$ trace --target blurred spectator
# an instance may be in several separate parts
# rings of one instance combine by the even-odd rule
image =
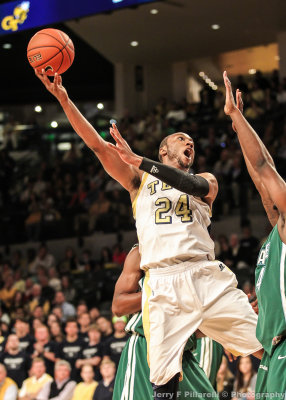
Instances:
[[[63,360],[58,360],[55,365],[55,370],[54,372],[55,380],[51,382],[46,383],[45,385],[39,393],[36,400],[46,400],[50,399],[57,400],[71,400],[73,395],[74,390],[76,386],[76,382],[72,380],[70,376],[71,372],[71,366],[67,361]]]
[[[59,321],[54,321],[56,322],[52,322],[50,327],[51,333],[51,337],[54,342],[58,343],[62,343],[64,339],[64,335],[62,331],[61,325]]]
[[[81,368],[84,364],[88,362],[89,364],[93,366],[96,381],[100,381],[101,377],[98,367],[102,359],[103,355],[103,346],[101,342],[101,334],[96,324],[91,324],[88,330],[88,336],[89,340],[88,342],[81,351],[79,358],[76,362],[76,368]]]
[[[94,380],[94,373],[92,365],[88,364],[84,364],[81,369],[81,377],[83,381],[79,383],[76,387],[73,395],[72,400],[92,400],[94,392],[99,383]]]
[[[21,387],[24,380],[26,379],[30,364],[30,360],[28,356],[24,352],[20,350],[19,341],[18,337],[14,334],[12,334],[7,337],[6,349],[0,356],[0,362],[4,364],[6,368],[7,372],[7,376],[14,380],[19,388]]]
[[[78,304],[76,309],[76,313],[77,319],[84,313],[87,313],[88,312],[88,308],[85,301],[83,300],[81,300]]]
[[[103,266],[105,266],[105,264],[108,264],[112,262],[112,253],[109,247],[104,247],[101,249],[100,256],[100,264]]]
[[[112,260],[113,262],[118,264],[118,265],[122,266],[127,255],[125,251],[123,251],[122,246],[118,243],[113,247],[113,251]]]
[[[31,267],[31,272],[36,272],[37,268],[40,267],[44,267],[46,271],[55,266],[55,260],[54,256],[50,253],[49,253],[47,248],[46,245],[42,244],[39,249],[38,252],[38,254],[32,266]]]
[[[108,227],[108,226],[111,222],[111,219],[109,214],[108,213],[111,205],[110,201],[106,198],[105,193],[102,191],[100,191],[97,200],[93,202],[89,209],[89,214],[88,221],[89,219],[89,224],[88,228],[90,233],[94,231],[95,227],[96,229],[105,231],[106,228],[109,232]]]
[[[92,307],[89,312],[91,321],[91,323],[97,322],[96,321],[99,317],[100,316],[100,312],[98,308],[96,307]]]
[[[103,316],[99,316],[96,321],[95,321],[100,331],[102,336],[101,340],[104,342],[113,336],[113,331],[112,324],[110,320]]]
[[[32,335],[30,335],[30,328],[29,324],[27,320],[23,318],[18,318],[15,322],[14,326],[15,332],[19,340],[19,344],[20,350],[25,352],[25,353],[29,355],[32,354],[33,350],[34,339]]]
[[[65,252],[65,258],[59,264],[58,269],[61,275],[62,274],[68,273],[72,272],[77,271],[78,267],[78,263],[76,255],[73,248],[72,247],[68,247]]]
[[[4,286],[0,291],[0,301],[1,299],[7,309],[11,309],[10,308],[12,305],[16,291],[16,289],[14,286],[14,279],[12,273],[9,273],[7,276],[6,274]]]
[[[91,321],[90,317],[88,312],[83,312],[85,313],[81,313],[79,317],[77,319],[78,325],[79,323],[80,329],[79,334],[82,339],[86,342],[88,342],[88,332]]]
[[[85,345],[85,342],[79,337],[78,332],[78,328],[77,323],[75,318],[69,318],[66,323],[65,329],[66,337],[63,342],[58,345],[58,349],[57,358],[66,360],[70,363],[71,369],[71,378],[77,381],[79,379],[79,375],[77,370],[75,366],[76,361],[79,357],[80,352],[81,352]]]
[[[51,304],[54,298],[55,293],[54,289],[50,286],[49,285],[49,280],[47,276],[46,275],[42,275],[39,279],[39,283],[41,286],[41,296],[43,300],[46,300]]]
[[[249,224],[247,224],[242,227],[242,236],[240,240],[239,247],[239,249],[237,257],[239,261],[244,261],[249,266],[250,266],[254,265],[256,256],[257,254],[257,248],[259,244],[259,242],[257,238],[252,235],[252,233],[251,228]]]
[[[217,383],[216,387],[219,397],[220,400],[231,400],[232,396],[233,387],[234,381],[234,377],[228,367],[228,362],[226,356],[223,356],[221,364],[217,374],[216,383]]]
[[[17,385],[11,378],[7,377],[7,372],[6,367],[2,364],[0,364],[0,398],[4,400],[17,400],[18,394],[18,390]]]
[[[49,301],[42,296],[42,290],[41,285],[37,284],[34,284],[32,290],[32,299],[29,303],[29,306],[30,314],[31,312],[32,314],[36,307],[41,306],[43,309],[45,315],[47,315],[49,311],[50,307]]]
[[[245,357],[240,357],[237,364],[237,373],[234,385],[234,389],[237,398],[243,398],[248,399],[254,395],[257,375],[253,367],[252,361],[250,355]]]
[[[63,317],[64,322],[68,317],[72,317],[76,315],[76,311],[74,306],[70,303],[66,302],[64,294],[62,291],[58,291],[55,295],[55,305],[60,306],[62,311]]]
[[[76,295],[76,291],[74,287],[70,284],[70,279],[68,275],[64,275],[63,277],[62,275],[61,283],[62,291],[65,297],[66,301],[71,303],[74,302]]]
[[[112,319],[114,330],[114,334],[110,338],[105,341],[104,346],[103,355],[108,357],[115,363],[116,367],[118,366],[121,354],[124,347],[128,339],[128,335],[125,331],[125,327],[127,323],[127,316],[118,317],[114,316]]]
[[[53,313],[60,322],[63,322],[63,314],[61,305],[55,305],[52,310]]]
[[[34,359],[40,357],[44,360],[46,370],[49,375],[53,375],[54,369],[54,364],[56,360],[56,354],[58,350],[56,349],[58,348],[56,343],[50,340],[49,330],[48,330],[47,326],[43,325],[35,329],[35,338],[36,340],[33,346],[33,350],[32,357]]]
[[[100,364],[100,372],[102,376],[102,380],[99,383],[95,391],[93,396],[93,400],[112,400],[116,369],[115,363],[111,362],[113,361],[106,360]]]
[[[19,400],[36,400],[38,394],[46,383],[53,381],[52,377],[46,373],[45,362],[40,358],[35,358],[32,362],[30,373],[30,377],[25,380],[24,381],[21,388],[19,392]]]
[[[48,272],[49,276],[49,286],[52,287],[53,290],[57,292],[61,290],[61,282],[59,278],[58,277],[58,273],[56,269],[56,268],[52,267],[54,268],[50,268]]]

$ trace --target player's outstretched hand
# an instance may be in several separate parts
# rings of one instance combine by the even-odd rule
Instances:
[[[224,111],[226,115],[230,115],[237,110],[238,110],[238,106],[235,103],[234,97],[232,91],[231,83],[227,75],[227,73],[228,72],[224,71],[223,76],[226,89],[226,97],[225,102]]]
[[[136,167],[139,167],[142,161],[142,157],[141,157],[137,155],[133,152],[128,144],[123,138],[118,130],[117,126],[113,123],[111,128],[110,126],[110,133],[113,138],[116,142],[116,145],[109,143],[108,144],[109,147],[116,150],[123,161],[128,164],[132,165]]]
[[[242,94],[240,90],[238,88],[236,91],[236,107],[241,111],[239,112],[243,113],[243,106],[244,106],[242,98]],[[232,123],[232,127],[235,132],[237,132],[236,128],[234,124],[235,123]]]
[[[58,100],[60,102],[67,100],[68,96],[66,89],[64,88],[62,84],[62,80],[61,76],[56,73],[54,77],[53,81],[50,81],[48,77],[45,73],[44,69],[42,69],[42,73],[39,73],[36,69],[35,72],[36,76],[40,79],[48,91],[55,96]]]

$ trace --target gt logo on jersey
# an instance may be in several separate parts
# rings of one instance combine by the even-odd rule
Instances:
[[[266,263],[266,261],[269,255],[270,243],[268,243],[265,247],[265,248],[260,251],[258,258],[257,265],[265,265]]]

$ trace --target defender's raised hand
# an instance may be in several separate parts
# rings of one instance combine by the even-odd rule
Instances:
[[[62,80],[61,76],[56,73],[53,80],[54,81],[50,81],[47,75],[45,74],[44,69],[42,69],[42,73],[39,73],[36,69],[35,72],[36,76],[40,79],[48,91],[56,97],[60,103],[61,103],[68,99],[68,95],[66,89],[64,88],[62,84]]]
[[[236,92],[236,107],[241,111],[239,112],[243,113],[243,106],[242,95],[239,89],[237,89]],[[232,127],[235,132],[237,132],[236,128],[233,122],[232,123]]]
[[[143,157],[141,157],[137,155],[133,152],[128,144],[123,138],[118,130],[117,126],[114,123],[110,129],[110,133],[113,138],[116,142],[116,145],[109,143],[108,144],[109,147],[115,149],[119,155],[122,160],[126,163],[132,165],[136,167],[139,167],[142,161]]]
[[[225,102],[224,111],[226,115],[230,115],[234,112],[239,109],[239,104],[237,104],[236,106],[232,90],[231,83],[227,75],[227,73],[228,72],[224,71],[223,76],[226,89],[226,97]],[[236,96],[237,96],[238,103],[240,103],[239,97],[238,93]]]

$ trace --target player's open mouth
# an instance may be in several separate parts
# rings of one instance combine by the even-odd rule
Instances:
[[[188,158],[190,158],[190,157],[192,153],[191,149],[187,149],[184,151],[184,155]]]

